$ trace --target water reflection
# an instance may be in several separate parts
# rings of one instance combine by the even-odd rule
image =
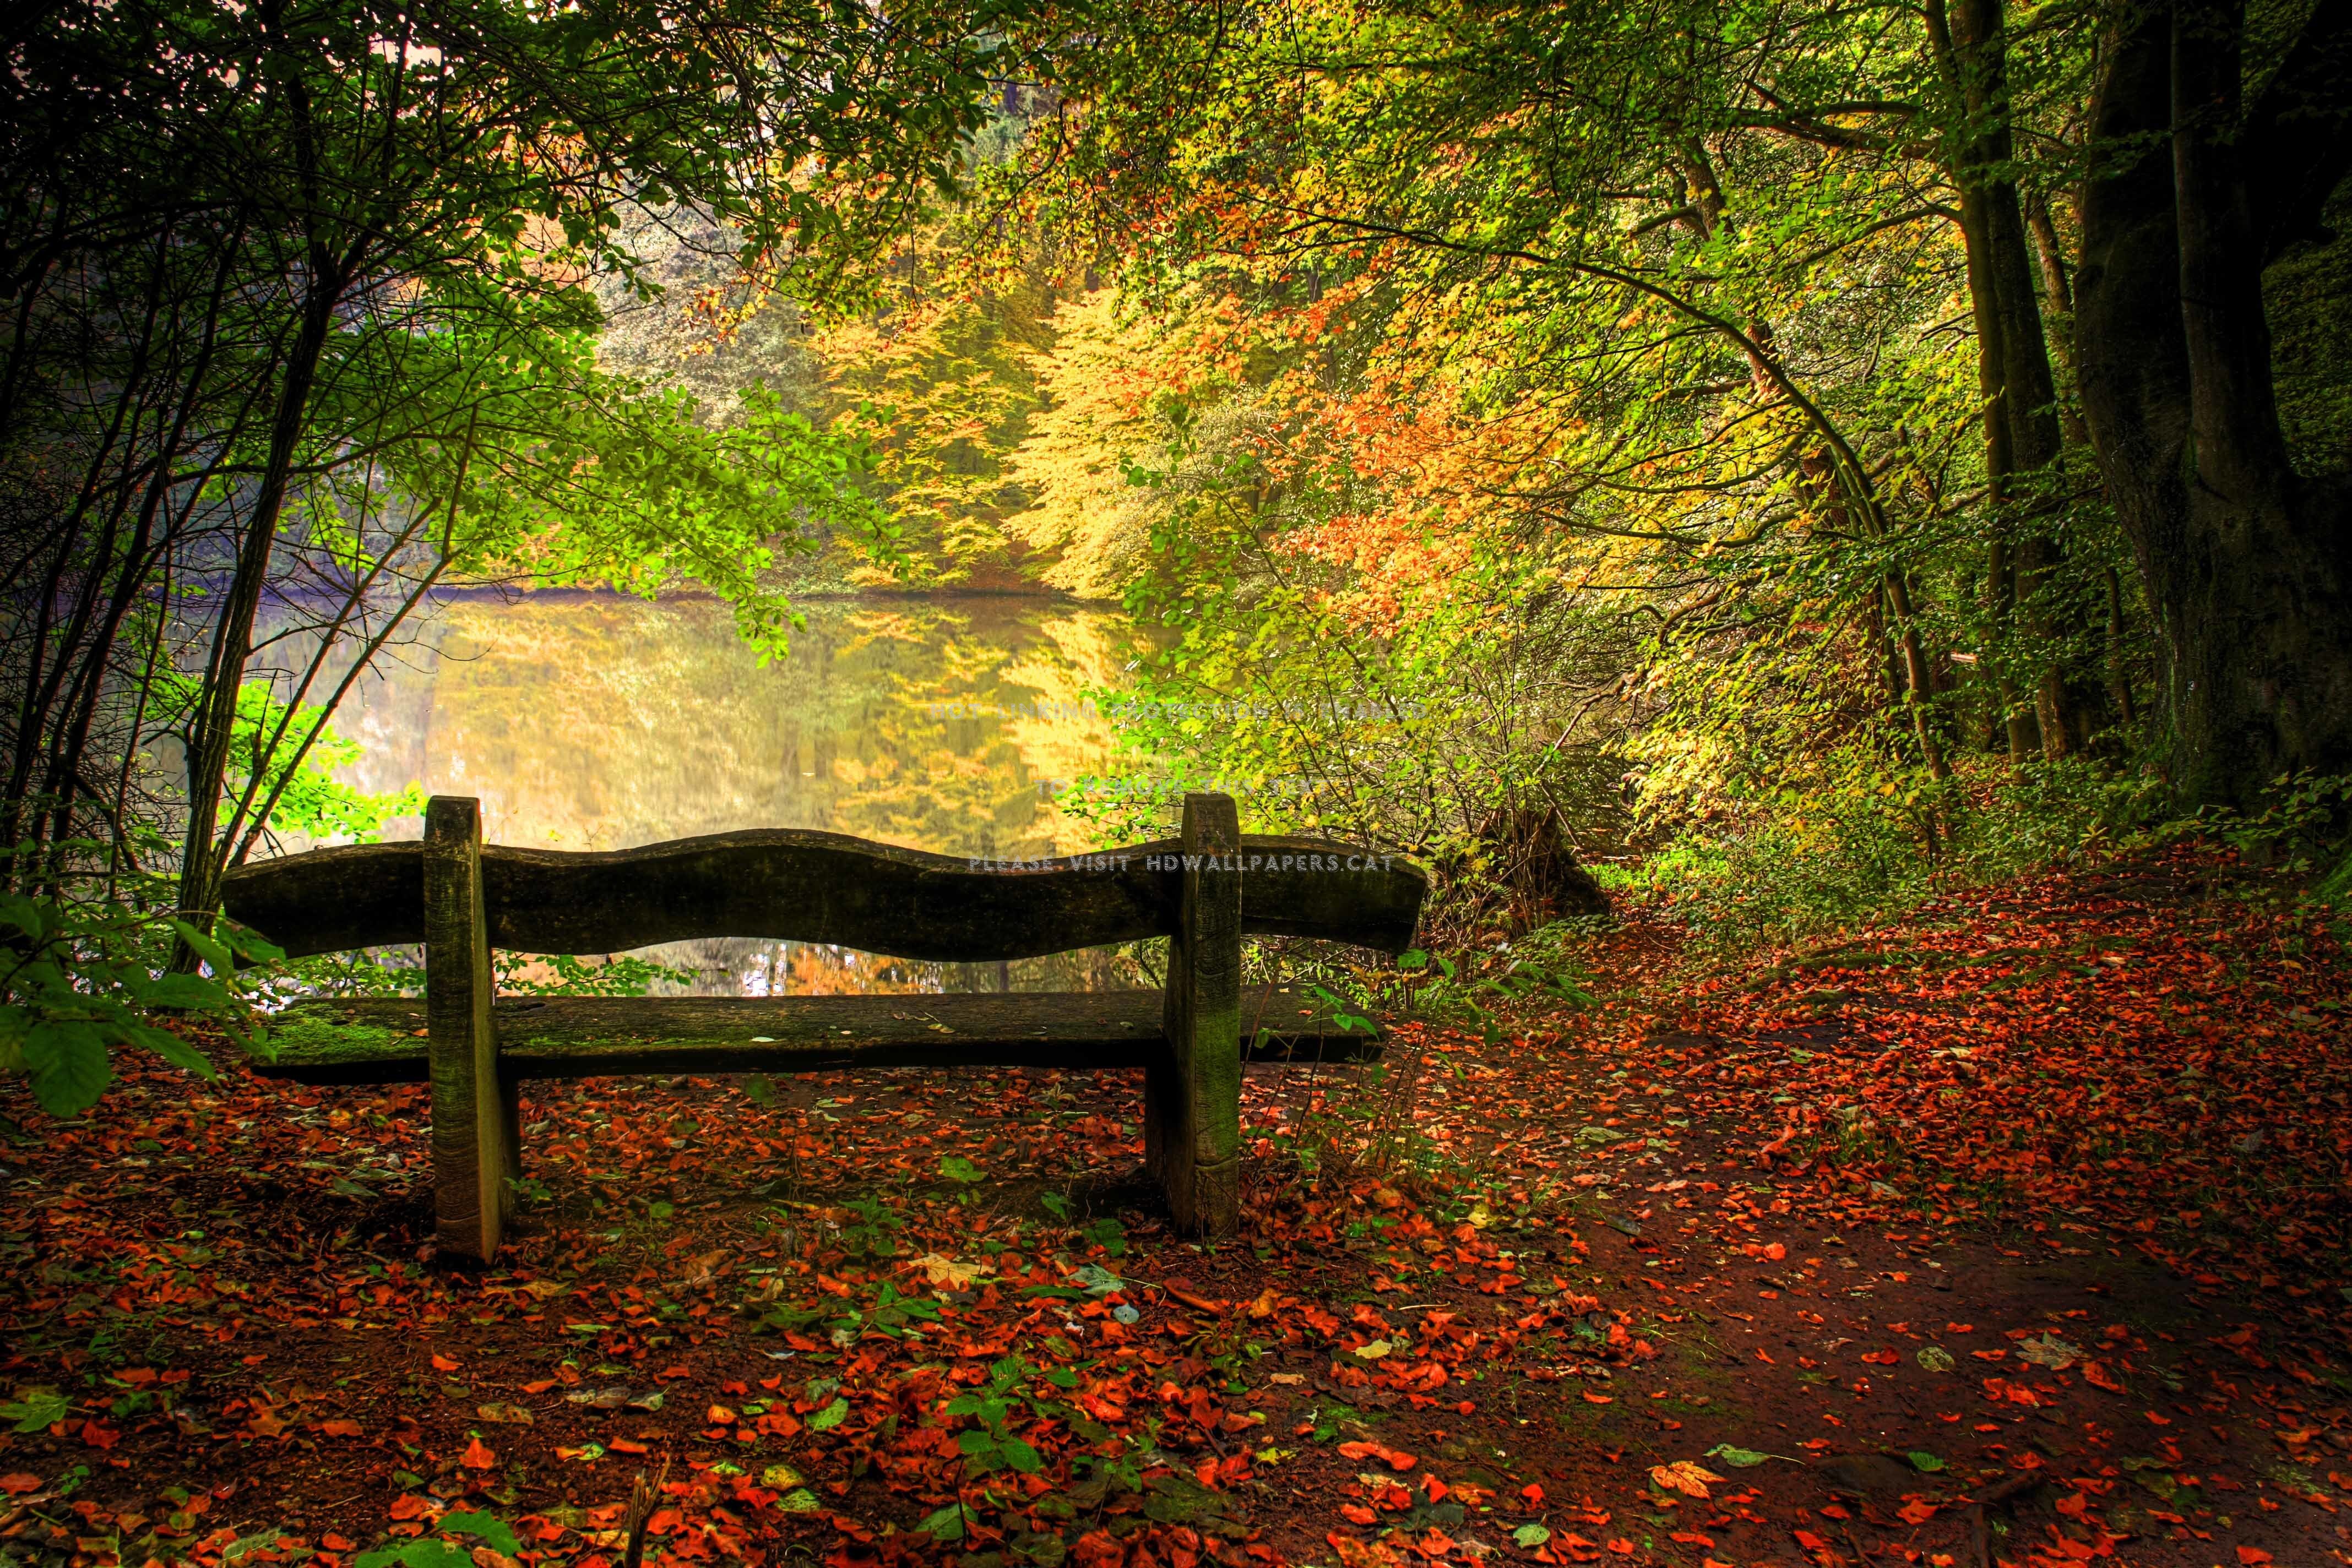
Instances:
[[[1122,616],[1054,601],[1002,597],[810,601],[789,655],[761,668],[720,602],[552,592],[520,599],[462,595],[445,601],[417,643],[347,696],[336,727],[366,747],[352,781],[386,792],[418,780],[431,792],[478,796],[489,841],[572,849],[608,849],[749,827],[813,827],[956,855],[1031,856],[1088,847],[1089,832],[1052,801],[1055,782],[1108,766],[1109,729],[1082,695],[1118,684],[1136,642]],[[719,940],[667,945],[645,955],[697,972],[697,994],[787,994],[1058,988],[1138,984],[1132,962],[1093,952],[1002,965],[945,965],[888,959],[797,943]]]

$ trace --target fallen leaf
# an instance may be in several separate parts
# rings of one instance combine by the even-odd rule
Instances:
[[[955,1291],[968,1290],[985,1272],[979,1264],[956,1260],[933,1251],[918,1258],[912,1267],[920,1272],[934,1289]]]
[[[1675,1491],[1699,1499],[1709,1499],[1708,1485],[1727,1479],[1692,1460],[1681,1460],[1664,1465],[1653,1466],[1648,1472],[1652,1480],[1661,1490]]]

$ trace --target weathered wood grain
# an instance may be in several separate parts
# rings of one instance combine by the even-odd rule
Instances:
[[[435,797],[428,802],[422,860],[422,897],[427,961],[425,1014],[433,1114],[431,1145],[434,1163],[436,1239],[444,1252],[487,1263],[496,1252],[514,1201],[510,1179],[520,1175],[512,1102],[500,1080],[499,1045],[492,1020],[494,989],[483,897],[478,801],[468,798]]]
[[[1007,868],[816,831],[766,830],[700,837],[605,853],[486,846],[481,856],[490,939],[497,948],[550,954],[611,953],[666,941],[720,936],[818,942],[937,962],[1007,960],[1168,935],[1174,930],[1182,878],[1181,844],[1172,840]],[[238,867],[224,884],[226,913],[296,956],[423,941],[423,846],[400,843],[320,850]],[[1409,862],[1323,841],[1250,834],[1228,848],[1242,887],[1242,930],[1338,940],[1392,953],[1410,946],[1427,881]]]
[[[1232,1233],[1238,1222],[1242,873],[1234,863],[1240,839],[1235,806],[1228,795],[1193,794],[1184,800],[1181,893],[1176,926],[1170,942],[1162,1026],[1167,1050],[1146,1071],[1146,1166],[1160,1182],[1179,1228],[1214,1236]]]
[[[785,1072],[857,1068],[1037,1066],[1084,1069],[1140,1068],[1162,1052],[1163,998],[1158,989],[1122,992],[760,998],[705,998],[506,999],[493,1009],[504,1076],[511,1080],[654,1073]],[[279,1057],[254,1067],[266,1075],[316,1084],[423,1082],[429,1078],[423,1001],[369,999],[308,1003],[283,1015],[273,1031]],[[1380,1034],[1340,1030],[1326,1007],[1286,988],[1259,987],[1243,997],[1245,1055],[1256,1061],[1349,1061],[1378,1058]]]

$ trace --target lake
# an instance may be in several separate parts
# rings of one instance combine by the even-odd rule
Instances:
[[[393,792],[415,780],[430,792],[478,796],[489,842],[598,851],[757,826],[821,829],[951,855],[1037,856],[1093,847],[1093,830],[1053,800],[1060,783],[1114,768],[1110,727],[1086,694],[1118,686],[1140,645],[1125,616],[1068,601],[1010,596],[807,600],[789,654],[764,666],[736,634],[729,607],[713,600],[547,592],[446,596],[413,642],[353,686],[334,722],[366,755],[346,776],[370,791]],[[667,945],[645,955],[695,973],[694,994],[768,994],[1055,988],[1139,983],[1131,961],[1099,952],[984,967],[890,960],[808,944],[728,940]],[[410,819],[388,836],[415,837],[422,826]]]

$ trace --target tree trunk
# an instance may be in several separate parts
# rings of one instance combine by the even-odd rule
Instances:
[[[2003,0],[1958,0],[1947,21],[1939,5],[1929,7],[1930,29],[1948,84],[1959,99],[1971,128],[1953,155],[1986,414],[1987,473],[1997,530],[1989,562],[1989,598],[1997,640],[2007,641],[2011,616],[2023,633],[2027,693],[1997,660],[1995,683],[2005,706],[2011,756],[2019,759],[2035,744],[2053,760],[2083,750],[2100,717],[2096,689],[2068,669],[2063,653],[2070,629],[2054,592],[2064,553],[2045,525],[2052,500],[2036,493],[2063,448],[2055,387],[2021,196],[2013,177]],[[2031,723],[2020,710],[2030,699]]]
[[[2186,803],[2252,806],[2281,773],[2352,769],[2352,499],[2342,481],[2309,481],[2293,471],[2275,409],[2260,272],[2288,244],[2315,228],[2318,210],[2352,161],[2352,69],[2346,68],[2352,2],[2324,0],[2250,114],[2241,105],[2243,9],[2227,0],[2179,0],[2126,13],[2109,39],[2094,106],[2095,163],[2083,197],[2084,255],[2077,277],[2077,348],[2084,414],[2121,522],[2133,545],[2168,653],[2164,704],[2173,739],[2173,783]]]

